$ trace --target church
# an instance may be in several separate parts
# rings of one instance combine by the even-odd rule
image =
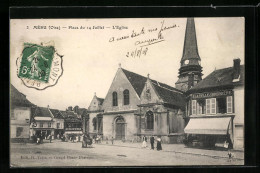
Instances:
[[[88,133],[92,135],[99,135],[103,136],[103,139],[113,139],[132,141],[139,141],[143,135],[150,136],[152,135],[160,136],[165,143],[181,143],[184,137],[184,128],[186,124],[185,120],[186,102],[185,92],[194,85],[201,80],[202,72],[201,74],[202,69],[200,65],[200,58],[198,54],[194,19],[190,17],[187,21],[184,47],[183,50],[183,56],[181,59],[181,67],[179,71],[179,79],[176,83],[176,88],[160,82],[151,78],[149,74],[147,76],[143,76],[122,68],[120,63],[111,85],[105,98],[99,98],[95,94],[88,108],[88,113],[85,119],[85,126],[83,129]]]
[[[108,139],[112,139],[126,141],[140,141],[144,135],[148,137],[152,135],[156,136],[160,136],[164,143],[182,143],[186,141],[188,136],[199,136],[197,142],[205,143],[202,139],[209,138],[205,141],[212,141],[213,146],[223,143],[222,139],[226,139],[236,148],[243,148],[243,130],[244,126],[243,121],[243,110],[240,109],[242,102],[237,100],[240,98],[236,93],[242,94],[243,90],[243,66],[237,65],[238,60],[234,61],[234,68],[219,70],[218,75],[222,75],[225,80],[214,84],[213,91],[210,85],[216,81],[212,74],[203,79],[201,60],[198,50],[195,25],[194,18],[187,18],[186,29],[184,41],[183,52],[180,63],[179,75],[174,87],[165,84],[151,78],[149,74],[147,76],[143,76],[122,68],[120,64],[105,98],[99,98],[95,94],[91,102],[83,124],[84,132],[88,133],[93,136],[98,135],[102,136],[103,140]],[[212,105],[220,107],[214,115],[211,114]],[[217,105],[212,102],[208,103],[209,99],[222,102]],[[221,97],[212,98],[216,93]],[[228,86],[223,91],[222,84]],[[193,98],[199,95],[202,98]],[[204,126],[208,129],[199,129]],[[240,105],[235,105],[234,100]],[[237,106],[236,113],[233,109]],[[240,69],[239,74],[234,75]],[[222,125],[226,123],[224,130]],[[188,141],[195,145],[194,141]],[[202,100],[204,106],[200,105]],[[211,127],[215,127],[212,131]],[[221,135],[218,134],[221,130]]]

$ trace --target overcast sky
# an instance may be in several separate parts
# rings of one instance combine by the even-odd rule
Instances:
[[[182,55],[186,22],[186,18],[157,18],[155,19],[51,19],[11,20],[10,37],[10,73],[11,83],[21,92],[26,95],[29,100],[36,105],[45,107],[48,105],[53,108],[64,110],[69,106],[73,106],[77,105],[83,108],[87,108],[96,91],[98,97],[105,98],[116,72],[118,69],[118,64],[121,63],[122,68],[145,76],[149,73],[151,78],[175,87],[178,76],[178,72]],[[204,76],[205,77],[216,68],[217,69],[233,66],[233,58],[241,58],[241,64],[244,64],[244,18],[195,18],[195,23],[199,53]],[[17,69],[15,62],[22,52],[24,42],[37,43],[53,41],[56,49],[59,54],[63,55],[63,74],[56,85],[41,91],[31,88],[27,88],[16,75]],[[143,54],[139,57],[131,57],[131,53],[141,48],[138,42],[144,41],[150,39],[158,38],[159,30],[162,25],[162,21],[164,27],[170,28],[161,32],[162,41],[158,43],[142,47],[142,50],[147,50],[145,55]],[[33,29],[33,27],[38,25],[47,26],[47,29]],[[117,37],[130,36],[129,38],[123,40],[117,41]],[[50,30],[48,26],[60,26],[60,30],[56,29]],[[113,29],[113,26],[122,26],[128,29]],[[104,29],[97,29],[93,30],[93,26],[104,26]],[[138,36],[131,38],[133,30],[136,34],[142,33]],[[155,31],[149,32],[148,29],[156,29]],[[76,29],[82,26],[86,29]],[[75,27],[69,30],[69,26]],[[90,31],[87,27],[92,27]],[[143,28],[144,33],[140,32]],[[126,56],[129,51],[129,57]]]

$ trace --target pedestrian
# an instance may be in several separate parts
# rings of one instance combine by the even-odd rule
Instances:
[[[157,148],[158,152],[160,150],[162,150],[161,141],[161,136],[158,136],[157,139]]]
[[[52,135],[50,133],[49,138],[51,144],[52,141]]]
[[[147,137],[144,135],[143,137],[142,148],[146,148],[147,146]]]
[[[106,137],[106,144],[108,144],[108,137]]]
[[[60,139],[60,135],[58,133],[57,135],[57,139]]]
[[[153,151],[154,149],[154,138],[153,134],[150,138],[151,148]]]
[[[113,135],[111,139],[112,144],[113,146],[114,140]]]
[[[231,162],[233,157],[234,157],[233,154],[233,152],[232,154],[230,150],[228,150],[228,162]]]

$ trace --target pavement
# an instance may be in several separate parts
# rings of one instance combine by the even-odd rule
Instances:
[[[140,143],[134,143],[118,141],[114,141],[113,146],[110,140],[108,145],[104,140],[101,144],[94,144],[90,147],[86,148],[81,147],[81,142],[62,142],[59,140],[54,140],[50,144],[48,140],[44,140],[43,144],[38,145],[34,143],[11,143],[10,148],[10,167],[55,167],[88,166],[173,166],[196,165],[244,165],[243,152],[234,151],[235,157],[230,161],[227,156],[227,151],[205,150],[204,149],[188,148],[181,144],[162,144],[163,150],[159,151],[155,150],[150,150],[150,145],[146,148],[142,148]]]
[[[222,150],[205,149],[195,148],[188,147],[183,144],[162,144],[162,146],[163,150],[160,152],[171,152],[185,154],[195,155],[206,156],[216,158],[228,158],[228,151]],[[114,141],[113,145],[110,140],[108,143],[108,144],[104,141],[98,145],[111,145],[122,147],[139,148],[141,148],[142,143],[135,143],[118,141]],[[233,155],[233,159],[240,160],[244,160],[244,151],[242,150],[230,150]],[[148,142],[147,144],[147,148],[151,148],[150,144]],[[156,142],[155,145],[155,150],[156,148]]]

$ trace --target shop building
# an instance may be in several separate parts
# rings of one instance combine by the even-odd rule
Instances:
[[[187,111],[187,117],[188,123],[184,131],[188,136],[189,144],[194,145],[223,147],[227,147],[237,149],[244,149],[244,65],[240,65],[240,59],[234,59],[233,67],[216,70],[211,73],[196,85],[186,92],[188,99],[186,107]]]
[[[64,133],[67,137],[76,136],[81,136],[83,134],[82,131],[82,120],[81,115],[77,113],[79,110],[78,106],[76,106],[75,105],[74,110],[71,105],[66,111],[60,111],[64,119]],[[83,110],[82,113],[84,112]]]
[[[30,102],[26,97],[25,95],[20,92],[11,84],[10,89],[10,101],[11,99],[10,106],[10,136],[11,142],[17,142],[22,141],[26,142],[29,141],[30,137],[30,128],[31,114],[32,110],[35,105]]]
[[[50,113],[51,112],[53,119],[54,136],[54,139],[60,138],[64,133],[64,119],[60,111],[56,109],[49,109]]]
[[[32,122],[30,126],[31,130],[31,136],[37,136],[41,135],[45,137],[46,138],[50,135],[54,136],[54,119],[52,114],[49,108],[40,107],[36,107],[36,108],[33,113],[32,120]]]

